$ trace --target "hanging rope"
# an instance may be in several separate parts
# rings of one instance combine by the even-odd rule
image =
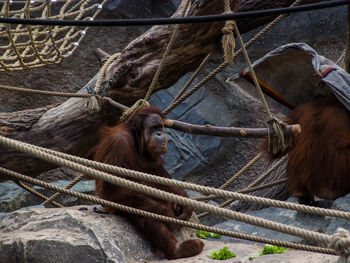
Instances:
[[[230,185],[236,180],[253,165],[263,156],[263,152],[260,152],[242,168],[233,176],[222,185],[217,189],[225,189]],[[209,195],[211,196],[200,197],[194,198],[195,200],[202,201],[208,201],[213,199],[217,197],[214,195]]]
[[[203,86],[210,80],[213,78],[220,72],[229,64],[225,61],[221,64],[215,69],[207,76],[190,90],[177,100],[172,103],[172,105],[167,108],[167,113],[168,113],[175,108],[185,100],[193,94]],[[245,48],[248,48],[253,44],[261,37],[270,30],[279,22],[289,14],[281,14],[264,28],[245,44]],[[234,55],[234,57],[236,57],[242,53],[243,49],[241,47]],[[303,0],[296,0],[291,6],[299,5],[302,1]]]
[[[213,211],[216,214],[240,221],[270,229],[298,236],[315,241],[321,244],[328,244],[334,249],[336,249],[336,254],[344,254],[345,248],[350,245],[350,236],[343,233],[340,235],[337,233],[333,236],[286,225],[259,218],[241,213],[220,208],[210,205],[201,203],[197,201],[188,200],[194,208],[206,208]],[[158,215],[114,203],[108,201],[95,198],[88,195],[73,192],[67,189],[57,187],[17,173],[8,170],[0,167],[0,173],[8,175],[23,181],[25,181],[45,187],[56,191],[65,193],[82,198],[121,210],[127,212],[149,217],[164,221],[204,230],[209,228],[200,225],[185,221]],[[186,200],[187,198],[171,194],[170,196],[174,197],[174,202],[176,203],[181,200]],[[230,232],[223,231],[215,228],[210,228],[215,232],[226,234],[230,234]],[[334,250],[327,250],[320,248],[323,252],[334,254]],[[157,192],[164,192],[159,190],[153,189]],[[181,204],[184,202],[179,202]]]
[[[179,30],[180,24],[177,24],[174,30],[166,48],[156,72],[149,88],[146,94],[144,99],[148,101],[158,81],[159,77],[164,65],[166,59],[169,53],[172,48],[174,42]],[[190,2],[189,0],[185,0],[184,9],[180,17],[184,17],[186,15]]]
[[[267,171],[261,176],[259,177],[247,186],[246,189],[244,189],[237,192],[240,193],[245,190],[247,190],[251,188],[256,186],[258,184],[268,176],[280,166],[283,162],[287,160],[287,155],[285,155],[277,162]],[[232,199],[227,200],[219,205],[219,207],[225,207],[229,205],[237,199],[233,198],[230,198]],[[209,214],[208,212],[201,213],[203,214],[198,215],[198,219],[199,218],[203,217]]]
[[[165,114],[169,113],[174,103],[181,97],[191,84],[198,75],[201,70],[206,64],[211,56],[211,53],[210,53],[206,55],[206,56],[203,60],[200,65],[192,75],[185,85],[184,86],[173,100],[169,105],[163,112]]]
[[[65,189],[70,189],[79,182],[85,177],[83,174],[81,174],[72,181],[67,185],[66,184]],[[44,206],[48,205],[50,203],[54,204],[55,202],[54,200],[58,198],[61,194],[62,193],[56,193],[53,195],[41,204]]]
[[[144,106],[149,106],[149,102],[148,102],[158,81],[160,75],[165,63],[165,61],[169,54],[179,30],[180,24],[177,24],[175,27],[170,39],[167,45],[165,52],[164,52],[160,62],[153,78],[149,88],[144,98],[139,100],[129,109],[123,112],[122,117],[119,119],[122,121],[126,120],[131,114],[139,109]],[[185,3],[183,11],[180,16],[183,17],[186,15],[187,11],[190,1],[186,0]]]
[[[233,21],[234,20],[227,20],[226,22],[225,20],[225,25],[222,29],[222,35],[223,33],[222,41],[222,45],[224,53],[224,61],[229,64],[233,63],[234,56],[235,42],[233,31],[234,30]],[[231,14],[235,13],[231,10],[230,4],[230,0],[225,0],[225,14]]]
[[[54,190],[54,191],[70,195],[78,198],[87,200],[91,202],[110,207],[120,210],[124,212],[136,214],[136,215],[148,217],[165,222],[176,224],[186,227],[190,227],[196,229],[207,231],[237,238],[249,240],[256,242],[264,243],[309,251],[314,252],[334,255],[337,253],[334,249],[330,249],[319,247],[310,246],[265,238],[258,237],[251,235],[240,233],[235,232],[207,226],[177,219],[160,215],[137,209],[101,199],[93,196],[76,192],[63,188],[41,181],[20,174],[0,167],[0,174],[5,174],[17,179],[25,181],[45,188]]]
[[[292,140],[292,136],[288,137],[284,132],[284,128],[286,124],[276,118],[273,117],[259,83],[251,62],[246,49],[238,28],[236,23],[234,21],[233,25],[242,49],[244,56],[249,68],[254,84],[257,89],[258,93],[259,93],[264,106],[267,113],[270,118],[270,123],[274,130],[274,136],[279,136],[276,138],[273,137],[269,139],[274,147],[274,151],[277,152],[281,151],[284,152],[291,144]]]
[[[0,145],[12,148],[35,157],[49,162],[59,166],[64,166],[80,172],[90,177],[99,179],[128,188],[131,187],[137,187],[136,191],[148,189],[151,191],[145,194],[156,195],[159,190],[146,186],[141,185],[133,181],[117,177],[110,174],[117,174],[128,177],[151,182],[188,189],[206,194],[212,194],[220,197],[236,199],[248,202],[294,210],[302,212],[326,216],[330,216],[348,219],[350,219],[350,213],[346,212],[314,207],[265,198],[218,189],[175,180],[135,171],[119,167],[97,162],[66,154],[21,142],[5,137],[0,135]],[[167,195],[166,191],[163,195],[161,196]],[[191,206],[188,202],[186,205]],[[198,201],[190,200],[196,202]]]
[[[22,182],[18,180],[14,180],[16,181],[14,182],[22,188],[38,197],[45,200],[49,200],[47,199],[49,198],[39,192],[33,189]],[[53,200],[52,204],[57,207],[61,208],[65,207],[60,204],[54,201]]]
[[[136,103],[126,110],[124,110],[122,116],[120,118],[121,121],[125,121],[130,115],[143,107],[148,106],[150,106],[149,102],[147,100],[143,99],[139,99]]]
[[[93,95],[91,96],[87,100],[85,104],[85,107],[89,113],[95,113],[100,111],[102,102],[101,103],[102,98],[100,96],[101,88],[103,83],[105,79],[106,72],[109,66],[118,58],[121,53],[115,53],[107,59],[108,60],[104,63],[99,72],[97,82],[96,80],[95,88],[88,92]]]

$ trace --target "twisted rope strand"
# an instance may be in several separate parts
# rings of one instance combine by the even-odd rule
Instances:
[[[133,213],[142,216],[153,218],[162,221],[176,224],[197,229],[220,234],[237,238],[249,240],[257,242],[265,243],[287,247],[291,248],[304,250],[314,252],[327,254],[336,255],[336,251],[334,249],[330,249],[319,247],[310,246],[288,242],[258,237],[251,235],[220,229],[177,219],[163,216],[145,211],[122,205],[102,199],[89,195],[76,192],[63,188],[41,181],[20,174],[0,167],[0,174],[5,174],[17,179],[21,180],[50,189],[54,190],[61,193],[68,194],[75,197],[87,200],[91,202],[110,207],[129,213]]]
[[[350,213],[346,212],[308,206],[259,197],[222,190],[210,187],[206,187],[190,183],[160,177],[115,166],[105,164],[65,154],[35,146],[8,138],[0,135],[0,145],[9,147],[55,164],[59,166],[65,166],[74,170],[77,170],[86,175],[128,188],[133,187],[142,189],[147,192],[146,188],[150,190],[150,195],[158,193],[153,191],[161,191],[159,190],[150,188],[126,179],[117,177],[102,171],[106,171],[128,177],[155,182],[161,184],[180,187],[208,194],[213,194],[222,197],[233,198],[239,200],[288,209],[314,214],[350,219]],[[85,165],[93,167],[94,169],[85,166]],[[197,203],[195,200],[190,200]]]
[[[191,84],[198,75],[203,67],[205,66],[211,56],[211,53],[209,53],[203,60],[200,65],[192,75],[190,78],[184,86],[173,100],[169,105],[163,112],[165,114],[169,113],[171,108],[176,101],[181,97]]]
[[[217,189],[225,189],[236,180],[245,172],[254,164],[263,156],[263,152],[260,152],[242,168],[232,177]],[[217,197],[214,195],[209,195],[211,196],[200,197],[194,198],[195,200],[200,201],[208,201]]]
[[[254,187],[258,184],[264,179],[268,176],[274,171],[287,159],[287,155],[285,155],[277,162],[267,171],[261,176],[259,177],[247,186],[245,189],[238,191],[238,193],[242,193],[242,191],[250,189]],[[237,199],[233,198],[230,198],[232,199],[227,200],[219,205],[219,207],[225,207],[229,205]],[[197,216],[200,218],[209,214],[208,212],[205,212],[203,213]]]
[[[215,69],[206,77],[196,85],[189,91],[176,101],[172,103],[172,105],[168,107],[167,112],[168,113],[175,108],[194,93],[200,88],[213,78],[226,67],[230,63],[224,62]],[[289,14],[281,14],[264,28],[245,44],[245,48],[247,49],[248,48],[252,45],[261,37],[270,30],[279,22]],[[242,47],[234,54],[234,58],[241,54],[243,50]],[[296,0],[292,5],[292,6],[297,5],[301,3],[301,0]]]
[[[18,180],[15,181],[17,185],[18,185],[22,188],[31,193],[42,199],[47,200],[48,200],[48,197],[33,189],[22,182]],[[51,203],[57,207],[62,208],[65,207],[60,204],[54,201]]]
[[[76,93],[56,92],[43,90],[39,90],[23,88],[16,87],[4,85],[0,85],[0,89],[5,90],[18,92],[34,94],[41,95],[57,96],[66,97],[88,98],[89,98],[92,96],[92,94],[84,94]]]
[[[65,189],[70,189],[79,182],[85,177],[83,174],[81,174],[72,181],[67,185],[66,184]],[[56,203],[53,201],[58,198],[60,195],[61,197],[61,193],[58,192],[56,193],[49,198],[46,198],[48,199],[41,204],[44,206],[45,206],[49,204],[50,203],[54,203],[52,204]]]
[[[148,90],[146,94],[144,99],[147,101],[149,100],[157,83],[161,72],[164,66],[165,61],[172,48],[173,45],[179,30],[180,24],[176,24],[176,25],[169,41],[165,51],[159,64],[155,74]],[[182,11],[181,17],[183,17],[186,15],[188,7],[190,3],[190,1],[189,0],[185,0],[185,6],[183,12]]]

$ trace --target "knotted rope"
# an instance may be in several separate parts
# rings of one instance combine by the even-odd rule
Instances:
[[[60,187],[38,180],[32,178],[9,170],[4,168],[0,167],[0,175],[3,174],[11,176],[17,180],[21,180],[49,189],[62,193],[71,195],[72,196],[90,201],[91,202],[114,208],[128,213],[132,213],[138,215],[148,217],[165,222],[177,224],[183,226],[206,231],[220,234],[237,238],[249,240],[256,242],[264,243],[309,251],[320,253],[335,255],[336,251],[333,249],[311,246],[282,241],[245,234],[203,225],[177,219],[160,215],[137,209],[101,199],[93,196],[73,191]]]
[[[114,184],[124,184],[120,186],[128,188],[126,184],[133,185],[137,184],[141,188],[153,189],[147,194],[153,195],[151,193],[158,190],[138,184],[132,181],[114,176],[115,174],[136,179],[143,181],[148,181],[156,183],[188,189],[206,194],[212,194],[219,197],[232,198],[243,201],[288,209],[292,209],[297,211],[320,215],[337,217],[339,218],[350,219],[350,212],[339,211],[302,205],[298,204],[243,194],[194,184],[161,177],[120,167],[89,160],[71,155],[47,149],[11,139],[0,135],[0,145],[12,148],[19,151],[60,166],[64,166],[80,172],[93,178],[97,178]]]
[[[222,41],[222,45],[224,53],[224,59],[226,63],[231,64],[233,61],[234,57],[235,41],[233,32],[234,30],[234,21],[232,20],[227,20],[229,21],[225,21],[225,25],[222,29],[222,35],[223,33]],[[225,14],[232,14],[235,12],[231,11],[230,2],[229,0],[225,0]],[[236,8],[238,9],[238,4]]]
[[[292,140],[292,136],[288,136],[284,131],[286,124],[280,120],[275,117],[273,117],[266,100],[261,88],[248,54],[239,30],[235,21],[233,21],[234,28],[241,46],[243,54],[248,65],[255,86],[260,96],[266,111],[270,119],[271,126],[274,131],[274,137],[269,136],[269,140],[272,144],[275,152],[285,151],[287,147],[291,144]]]
[[[96,82],[95,87],[93,90],[88,90],[89,94],[92,94],[92,96],[88,98],[85,104],[85,106],[86,110],[90,113],[95,113],[101,111],[102,99],[100,96],[101,88],[105,78],[106,72],[109,66],[118,58],[121,53],[115,53],[107,59],[108,60],[104,63],[99,72],[98,78]]]
[[[280,120],[276,118],[272,118],[267,122],[268,130],[273,129],[274,133],[269,132],[268,135],[268,151],[273,153],[274,154],[275,154],[281,151],[282,152],[286,152],[287,148],[291,146],[293,137],[291,136],[286,135],[285,128],[287,124]]]
[[[150,106],[149,102],[147,100],[143,99],[140,99],[129,108],[125,110],[120,118],[121,121],[125,121],[131,114],[135,112],[141,108],[145,106]]]
[[[328,247],[335,250],[337,254],[341,257],[342,263],[349,263],[350,261],[350,253],[348,249],[348,245],[346,241],[350,239],[349,232],[348,230],[342,228],[338,228],[336,232],[331,237]]]
[[[158,81],[160,75],[165,63],[165,61],[172,47],[179,30],[180,24],[176,24],[176,25],[169,41],[166,48],[165,52],[164,52],[160,62],[153,78],[149,88],[144,98],[139,100],[132,106],[127,110],[123,112],[123,114],[120,120],[123,121],[129,117],[132,113],[136,111],[140,108],[144,106],[149,106],[148,102]],[[184,17],[186,15],[187,11],[190,1],[186,0],[185,5],[180,17]]]

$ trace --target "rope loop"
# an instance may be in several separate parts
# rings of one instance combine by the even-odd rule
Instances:
[[[87,99],[85,105],[86,110],[90,113],[96,113],[100,111],[101,109],[102,102],[102,98],[99,96],[101,87],[105,81],[104,80],[108,67],[118,58],[121,53],[116,53],[111,56],[106,61],[101,68],[94,88],[90,87],[87,88],[89,94],[93,95]]]
[[[336,252],[341,258],[343,263],[349,263],[350,261],[350,253],[348,249],[349,242],[346,242],[346,240],[350,240],[350,238],[349,231],[343,228],[338,228],[336,232],[331,237],[328,247],[334,249]]]
[[[273,133],[269,132],[268,139],[268,151],[273,153],[274,154],[275,154],[279,152],[284,152],[290,147],[292,143],[293,135],[287,135],[286,130],[287,123],[286,123],[282,121],[277,118],[272,118],[267,121],[267,122],[268,129],[274,131]]]
[[[85,105],[84,105],[86,110],[91,114],[99,112],[101,109],[102,101],[102,97],[98,95],[92,95],[92,96],[86,99]]]
[[[225,22],[225,26],[221,30],[223,35],[222,40],[222,45],[224,53],[225,62],[231,64],[233,61],[234,57],[235,41],[233,32],[235,27],[234,28],[234,23],[236,23],[232,20]],[[224,13],[226,14],[232,14],[235,12],[229,11],[227,12]]]
[[[131,114],[135,112],[141,108],[145,106],[150,106],[149,102],[147,100],[143,99],[139,99],[139,100],[135,102],[133,106],[132,106],[128,109],[124,111],[120,119],[121,121],[125,121]]]
[[[101,109],[102,101],[101,103],[101,98],[98,94],[97,96],[95,89],[91,87],[87,87],[88,94],[92,95],[90,97],[86,99],[85,104],[85,109],[91,114],[99,112]]]

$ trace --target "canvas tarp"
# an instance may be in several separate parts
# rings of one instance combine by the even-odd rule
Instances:
[[[253,66],[260,83],[266,93],[275,98],[274,100],[268,99],[271,103],[276,105],[276,100],[290,108],[311,99],[333,92],[342,104],[350,111],[350,75],[330,60],[320,55],[308,45],[303,43],[292,43],[280,47],[270,52],[263,57],[253,63]],[[228,82],[244,90],[254,96],[259,98],[252,83],[251,75],[248,69],[228,79]]]

